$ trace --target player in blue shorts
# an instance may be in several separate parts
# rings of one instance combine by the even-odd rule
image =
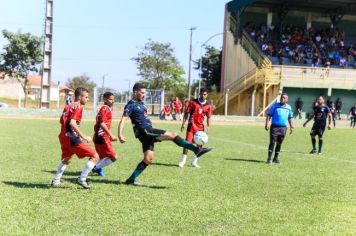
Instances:
[[[133,99],[126,104],[123,115],[119,124],[118,131],[118,137],[121,143],[125,143],[126,141],[123,135],[123,128],[128,119],[130,118],[135,136],[141,142],[144,155],[144,159],[139,163],[130,177],[126,180],[125,184],[136,185],[141,185],[135,180],[153,160],[154,148],[154,143],[169,140],[167,141],[172,141],[179,146],[186,148],[194,152],[197,157],[199,157],[212,150],[211,148],[198,147],[177,135],[175,132],[157,129],[153,128],[151,121],[148,116],[146,107],[144,101],[146,90],[142,84],[136,83],[133,88]]]
[[[312,119],[314,118],[314,123],[310,133],[312,142],[312,150],[309,154],[315,154],[317,153],[316,148],[316,141],[315,136],[318,135],[319,139],[318,155],[319,153],[320,155],[322,151],[323,141],[323,135],[326,127],[327,119],[328,121],[328,125],[327,127],[330,131],[331,127],[331,123],[332,117],[330,110],[325,104],[324,106],[324,99],[321,95],[318,98],[318,105],[314,107],[314,112],[307,120],[303,125],[304,128],[308,122]]]
[[[281,94],[280,102],[273,105],[272,106],[267,114],[265,126],[266,131],[270,130],[270,141],[268,149],[268,155],[267,164],[272,164],[272,153],[276,142],[275,153],[273,160],[273,163],[279,164],[280,162],[278,158],[279,153],[281,149],[281,146],[286,134],[287,130],[287,123],[289,123],[290,129],[290,135],[293,131],[293,126],[292,122],[293,114],[291,107],[287,102],[288,100],[288,96],[285,92]],[[272,124],[270,127],[270,121],[272,118]]]

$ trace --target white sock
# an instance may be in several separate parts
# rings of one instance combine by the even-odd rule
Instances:
[[[194,156],[192,161],[192,165],[197,165],[198,157],[196,156]]]
[[[187,155],[186,154],[182,154],[182,158],[180,162],[185,163],[187,158]]]
[[[99,169],[111,164],[112,163],[114,162],[110,159],[112,158],[106,157],[104,158],[98,162],[95,166],[98,170]]]
[[[93,161],[88,160],[84,167],[84,168],[80,176],[80,181],[84,182],[86,179],[89,173],[90,171],[91,173],[91,171],[95,165],[95,163],[91,162]]]
[[[60,182],[60,180],[67,166],[67,165],[61,162],[59,165],[57,170],[55,174],[54,181],[55,182]]]

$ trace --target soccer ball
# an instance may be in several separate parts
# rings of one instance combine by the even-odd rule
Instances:
[[[208,135],[203,131],[199,131],[195,133],[194,136],[194,140],[195,144],[199,145],[203,145],[207,143],[208,141]]]

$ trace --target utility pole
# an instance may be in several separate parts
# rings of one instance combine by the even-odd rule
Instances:
[[[188,101],[190,100],[191,96],[191,69],[192,53],[192,43],[193,31],[196,30],[196,27],[192,27],[188,30],[190,30],[190,46],[189,57],[189,61],[188,78]]]
[[[50,84],[51,80],[52,62],[52,46],[53,40],[52,42],[53,32],[53,0],[46,0],[46,13],[44,35],[43,58],[41,81],[40,102],[40,108],[50,108]]]
[[[105,86],[104,88],[105,84],[105,77],[109,75],[108,74],[104,74],[102,77],[102,89],[101,93],[103,94],[104,92],[104,90]]]

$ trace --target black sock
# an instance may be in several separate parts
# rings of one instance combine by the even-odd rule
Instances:
[[[268,159],[271,159],[274,147],[274,142],[273,142],[269,144],[268,153]]]
[[[323,143],[323,142],[324,141],[319,139],[319,146],[318,151],[321,152]]]
[[[278,159],[278,156],[281,149],[281,144],[277,143],[275,150],[275,152],[274,159]]]
[[[129,180],[130,180],[134,181],[144,170],[148,165],[143,161],[141,161],[137,166],[133,173],[132,174],[129,178]]]
[[[313,150],[316,150],[316,141],[315,137],[312,137],[311,141],[312,139],[312,144]]]
[[[181,147],[183,147],[189,150],[194,152],[195,153],[198,149],[195,145],[191,143],[177,135],[173,140],[174,143]]]

